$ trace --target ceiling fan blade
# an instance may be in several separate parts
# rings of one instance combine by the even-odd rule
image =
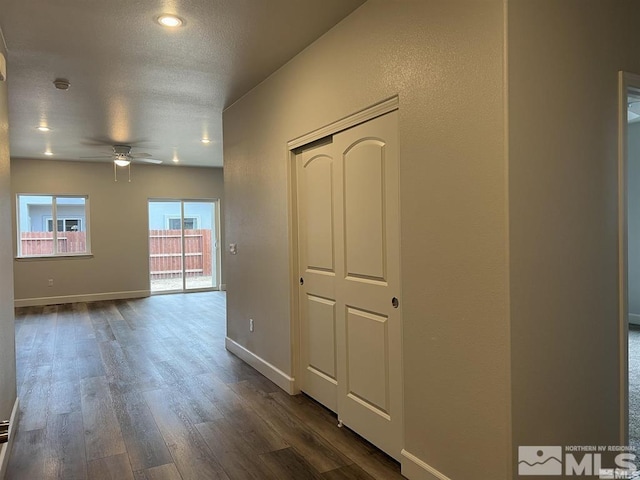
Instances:
[[[164,161],[150,158],[136,158],[134,157],[136,161],[148,163],[153,164],[159,164],[164,163],[162,162]]]
[[[139,152],[141,153],[135,153],[128,155],[132,158],[139,159],[148,158],[152,157],[152,154],[144,152]]]
[[[84,156],[78,158],[80,159],[113,159],[113,155],[102,155],[98,156]]]

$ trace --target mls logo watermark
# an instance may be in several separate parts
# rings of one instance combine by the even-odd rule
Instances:
[[[569,446],[565,447],[557,446],[520,446],[518,450],[518,475],[523,476],[595,476],[601,479],[640,479],[640,473],[635,464],[636,456],[632,447],[620,446]],[[615,466],[602,468],[603,454],[607,454],[609,459],[613,456]]]
[[[519,475],[562,475],[563,459],[562,447],[558,446],[519,446],[518,471]]]

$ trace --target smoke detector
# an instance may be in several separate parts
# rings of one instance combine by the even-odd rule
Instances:
[[[61,90],[68,90],[70,86],[70,82],[66,79],[58,78],[53,81],[55,88]]]

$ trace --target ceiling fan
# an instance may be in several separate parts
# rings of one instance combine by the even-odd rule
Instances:
[[[132,147],[128,145],[117,144],[112,146],[113,153],[109,155],[105,155],[84,157],[79,157],[82,159],[98,159],[113,160],[116,165],[121,167],[128,166],[132,160],[155,164],[161,164],[162,160],[151,159],[151,154],[147,153],[131,153]]]
[[[114,178],[117,183],[117,167],[129,167],[129,182],[131,181],[130,168],[131,162],[134,161],[155,164],[161,164],[163,160],[159,160],[151,158],[151,154],[142,152],[138,153],[131,153],[132,147],[129,145],[123,145],[117,144],[112,146],[113,153],[109,155],[82,157],[79,158],[83,159],[96,159],[113,160],[114,164]]]

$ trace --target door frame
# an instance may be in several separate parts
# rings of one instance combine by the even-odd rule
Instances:
[[[213,203],[214,207],[214,215],[215,239],[211,238],[215,246],[215,251],[212,257],[216,262],[215,266],[216,282],[218,284],[212,287],[193,289],[186,289],[185,267],[184,256],[185,245],[184,234],[184,226],[182,221],[181,229],[182,255],[183,253],[182,268],[182,274],[183,288],[180,290],[171,290],[155,292],[151,292],[150,285],[149,286],[150,295],[157,295],[179,293],[187,293],[209,291],[218,291],[222,290],[221,266],[221,251],[220,240],[221,236],[220,227],[220,198],[180,198],[158,197],[147,197],[147,216],[146,221],[148,230],[149,222],[149,202],[180,202],[181,221],[184,219],[184,203],[195,202],[202,202]],[[149,244],[147,240],[147,261],[150,257]],[[147,276],[150,282],[150,268]]]
[[[302,149],[317,141],[385,114],[399,109],[399,95],[390,97],[329,124],[293,139],[287,142],[287,175],[288,179],[287,193],[289,200],[288,218],[289,228],[288,236],[291,247],[289,251],[290,291],[290,332],[292,376],[293,380],[289,393],[295,394],[300,393],[300,325],[298,276],[299,266],[298,257],[299,253],[297,220],[298,216],[296,170],[296,159]]]
[[[618,329],[620,346],[619,351],[619,360],[620,370],[619,374],[620,392],[620,445],[629,445],[629,403],[628,392],[629,384],[628,345],[629,339],[628,296],[628,166],[628,152],[627,143],[628,139],[627,98],[630,90],[636,90],[640,93],[640,75],[620,71],[618,75],[618,264],[618,281],[619,321]]]

